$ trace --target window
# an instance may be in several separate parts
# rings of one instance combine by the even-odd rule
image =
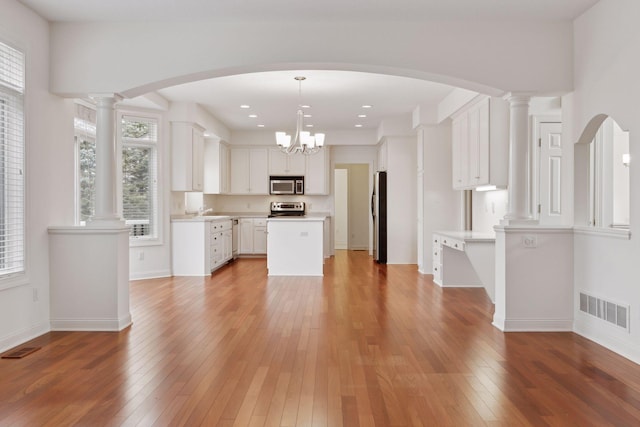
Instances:
[[[120,205],[123,219],[130,228],[130,237],[132,241],[158,240],[158,189],[157,181],[158,159],[158,118],[154,117],[136,116],[118,112],[118,134],[122,150],[121,169],[122,183],[121,192],[122,196]],[[79,103],[76,105],[75,128],[75,137],[77,162],[77,222],[84,225],[95,213],[96,126],[95,110]]]
[[[157,168],[158,120],[151,117],[144,117],[121,114],[119,119],[122,148],[122,214],[127,224],[131,226],[130,237],[137,239],[154,239],[158,238]]]
[[[92,217],[95,215],[95,181],[96,159],[95,155],[96,145],[96,111],[81,104],[76,104],[76,111],[74,120],[76,155],[76,192],[78,201],[76,211],[76,222],[83,225]]]
[[[25,246],[24,159],[24,118],[23,105],[25,84],[24,83],[24,54],[0,42],[0,278],[5,278],[25,271]]]

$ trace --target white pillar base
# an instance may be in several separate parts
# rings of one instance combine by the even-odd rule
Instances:
[[[131,322],[129,295],[129,231],[127,227],[104,227],[89,226],[85,227],[49,227],[50,279],[50,298],[51,326],[52,330],[78,331],[119,331],[129,326]]]
[[[573,329],[574,300],[573,283],[573,229],[558,227],[539,227],[528,225],[495,226],[496,235],[495,252],[495,309],[492,325],[503,331],[569,331]]]

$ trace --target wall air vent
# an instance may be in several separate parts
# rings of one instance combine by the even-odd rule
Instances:
[[[580,311],[606,321],[628,331],[630,330],[629,319],[629,312],[630,306],[617,304],[582,292],[578,295],[580,296]]]

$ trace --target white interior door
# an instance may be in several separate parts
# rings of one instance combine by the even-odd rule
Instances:
[[[334,240],[335,244],[335,249],[348,249],[348,238],[349,234],[348,227],[348,169],[335,169],[334,189],[335,201],[335,236]]]
[[[539,223],[542,225],[562,225],[564,218],[563,219],[564,207],[562,201],[562,173],[563,161],[562,127],[561,123],[549,122],[541,122],[539,125],[539,174],[538,201]]]

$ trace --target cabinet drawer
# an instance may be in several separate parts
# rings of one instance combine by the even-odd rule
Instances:
[[[265,218],[255,218],[254,221],[254,227],[266,227],[267,219]]]
[[[464,241],[453,238],[446,237],[442,237],[442,245],[450,247],[450,248],[455,249],[460,251],[464,251]]]

